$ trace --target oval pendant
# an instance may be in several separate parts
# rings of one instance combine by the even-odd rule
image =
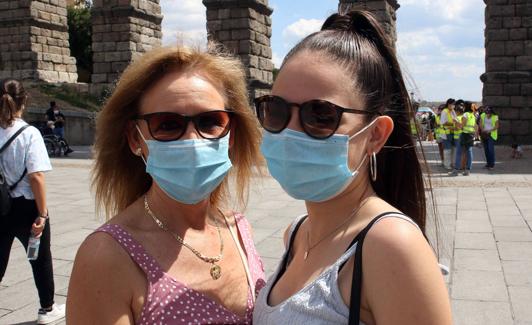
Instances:
[[[221,277],[221,267],[219,265],[213,264],[210,270],[210,273],[213,280],[217,280],[218,279]]]
[[[304,255],[304,260],[306,260],[308,256],[308,251],[306,251]]]

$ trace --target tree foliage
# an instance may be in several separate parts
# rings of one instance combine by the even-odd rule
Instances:
[[[90,74],[92,70],[92,51],[91,47],[92,43],[91,16],[91,5],[90,1],[79,1],[76,5],[67,7],[67,15],[69,31],[69,39],[71,54],[76,58],[78,70],[84,70]]]

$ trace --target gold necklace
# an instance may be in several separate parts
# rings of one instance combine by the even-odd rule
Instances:
[[[310,245],[310,238],[309,231],[307,231],[307,248],[304,255],[304,260],[307,260],[309,254],[311,250],[321,243],[323,241],[328,238],[335,233],[341,228],[347,224],[358,212],[365,204],[371,197],[372,196],[368,196],[357,208],[355,208],[341,224],[335,228],[333,230],[323,237],[317,242],[312,245]]]
[[[204,255],[194,248],[188,244],[178,235],[169,230],[164,223],[157,218],[151,210],[148,203],[147,196],[146,194],[144,197],[144,208],[147,213],[161,229],[169,233],[182,245],[189,249],[193,253],[200,259],[205,262],[211,264],[210,273],[213,280],[218,280],[221,276],[221,267],[217,263],[222,259],[223,255],[224,244],[223,239],[221,233],[220,227],[217,220],[213,218],[217,229],[220,241],[220,252],[218,256],[213,257],[209,257]]]

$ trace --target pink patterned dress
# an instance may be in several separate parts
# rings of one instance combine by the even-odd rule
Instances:
[[[114,224],[105,224],[94,232],[104,232],[113,237],[123,248],[137,265],[143,270],[147,277],[148,285],[146,300],[137,324],[251,324],[252,320],[253,303],[252,294],[256,297],[259,291],[265,284],[265,278],[263,264],[253,243],[249,223],[242,214],[236,214],[237,228],[244,245],[243,249],[247,256],[251,276],[255,284],[255,290],[253,294],[249,289],[246,313],[244,317],[237,315],[223,306],[202,293],[189,288],[185,285],[167,274],[153,257],[149,255],[141,245],[125,230],[121,226]]]

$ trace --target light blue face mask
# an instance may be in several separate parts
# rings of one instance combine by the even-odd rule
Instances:
[[[348,149],[349,141],[369,128],[374,121],[351,137],[346,135],[336,134],[326,139],[314,139],[304,133],[285,128],[281,133],[276,134],[268,132],[264,132],[261,150],[267,161],[269,171],[273,178],[277,180],[285,191],[292,197],[296,199],[314,202],[322,202],[333,198],[344,191],[359,173],[360,168],[366,160],[366,155],[354,171],[349,170],[348,161]]]
[[[137,126],[138,131],[148,147],[149,153],[146,163],[146,172],[150,174],[159,187],[170,197],[177,201],[187,204],[196,204],[209,196],[220,184],[232,166],[228,155],[229,147],[229,134],[222,138],[217,140],[197,139],[179,140],[167,142],[162,142],[154,140],[146,140]]]

